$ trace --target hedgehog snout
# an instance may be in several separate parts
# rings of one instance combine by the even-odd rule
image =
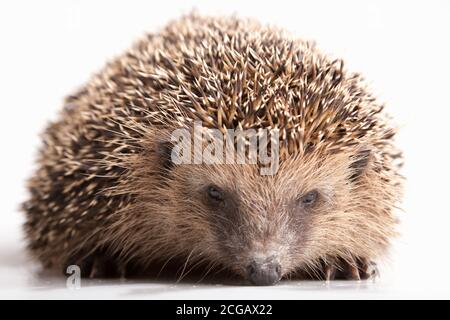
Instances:
[[[254,285],[265,286],[276,284],[281,278],[281,265],[276,257],[273,256],[268,258],[257,258],[253,259],[247,267],[247,277],[250,282]]]

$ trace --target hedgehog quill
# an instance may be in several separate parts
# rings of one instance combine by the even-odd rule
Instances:
[[[26,216],[25,230],[30,253],[46,268],[65,270],[69,265],[79,265],[84,277],[127,276],[134,273],[144,274],[155,265],[173,262],[180,277],[194,267],[207,273],[213,269],[224,270],[255,285],[271,285],[297,275],[320,279],[365,279],[376,275],[376,263],[386,255],[392,238],[396,235],[397,218],[394,211],[401,199],[403,179],[399,173],[403,156],[394,143],[396,130],[384,108],[370,92],[361,75],[347,71],[341,60],[334,60],[321,53],[312,43],[297,39],[285,31],[234,17],[217,18],[188,15],[170,23],[157,33],[146,35],[122,55],[109,63],[77,92],[67,97],[59,118],[45,129],[36,172],[29,181],[30,198],[22,205]],[[224,132],[228,130],[267,130],[278,137],[276,143],[279,160],[276,172],[271,175],[260,175],[261,163],[175,163],[172,159],[175,144],[170,135],[177,129],[191,130],[198,121],[204,128]]]

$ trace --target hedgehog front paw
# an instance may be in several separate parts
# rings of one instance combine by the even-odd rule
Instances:
[[[89,277],[92,278],[110,278],[123,277],[117,266],[114,261],[108,258],[102,256],[98,256],[96,257],[95,257],[90,270]]]
[[[119,267],[115,260],[102,254],[92,254],[91,256],[85,257],[82,259],[75,260],[75,262],[69,264],[73,264],[79,266],[82,278],[92,278],[90,279],[99,278],[112,278],[125,277],[125,270]]]
[[[342,259],[338,259],[331,263],[326,264],[323,271],[325,280],[329,281],[332,280],[364,280],[377,277],[379,273],[376,264],[374,262],[364,258],[357,258],[355,259],[351,259],[350,261]]]

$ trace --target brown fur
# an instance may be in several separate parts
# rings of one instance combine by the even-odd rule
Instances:
[[[31,253],[46,266],[63,268],[72,263],[90,263],[89,274],[97,258],[107,258],[118,271],[133,263],[142,271],[154,263],[177,259],[187,262],[184,267],[203,262],[205,266],[223,268],[245,276],[245,267],[254,253],[275,253],[280,261],[284,277],[300,270],[316,276],[328,272],[330,265],[341,270],[347,265],[360,268],[384,256],[395,231],[396,219],[393,212],[401,192],[401,179],[398,173],[400,154],[393,144],[394,130],[380,105],[367,90],[360,76],[345,71],[340,60],[333,61],[319,52],[312,44],[297,40],[285,32],[234,18],[211,18],[188,16],[170,24],[157,34],[149,34],[123,55],[110,63],[81,90],[68,98],[58,121],[50,125],[44,134],[38,170],[28,183],[32,198],[23,205],[28,217],[25,228]],[[280,168],[275,176],[260,176],[256,165],[184,165],[165,167],[163,145],[172,129],[191,126],[197,118],[210,128],[278,128],[282,139]],[[203,189],[210,184],[218,185],[229,194],[230,202],[226,213],[220,217],[205,201]],[[295,206],[298,197],[312,190],[319,191],[318,203],[310,210],[302,210]]]

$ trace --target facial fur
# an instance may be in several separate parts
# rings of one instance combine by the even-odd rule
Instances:
[[[385,200],[396,197],[383,189],[383,181],[377,181],[376,165],[371,159],[361,159],[361,155],[370,158],[370,154],[355,149],[325,157],[319,150],[306,155],[292,157],[283,161],[277,174],[273,176],[261,176],[257,165],[185,165],[173,166],[165,177],[166,182],[155,186],[153,178],[141,184],[147,189],[141,189],[142,197],[150,197],[148,201],[139,201],[143,207],[139,211],[145,212],[145,219],[139,221],[146,242],[134,235],[132,240],[139,240],[132,245],[139,247],[140,260],[158,257],[154,245],[162,253],[162,258],[169,252],[190,259],[192,263],[201,262],[227,268],[246,278],[249,265],[256,259],[273,259],[279,263],[283,277],[305,270],[313,275],[319,271],[322,263],[329,260],[369,256],[373,258],[382,256],[389,243],[389,239],[395,235],[395,219],[388,210],[392,204]],[[149,237],[149,232],[155,225],[155,219],[159,219],[157,237]],[[316,194],[312,204],[304,203],[306,195]],[[214,197],[208,195],[212,187]],[[355,166],[363,162],[365,167]],[[155,204],[155,198],[162,199]]]

